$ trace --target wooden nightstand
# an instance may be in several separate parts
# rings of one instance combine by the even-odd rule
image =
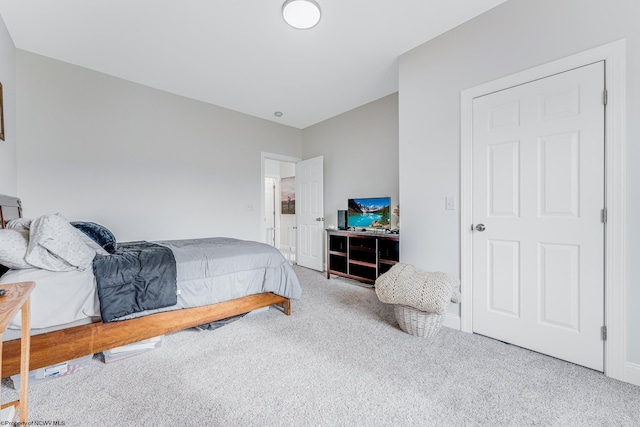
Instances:
[[[19,400],[6,403],[1,405],[0,409],[4,409],[8,407],[12,406],[19,410],[20,420],[21,424],[26,425],[28,417],[28,388],[29,366],[30,344],[30,295],[35,286],[35,282],[21,282],[9,284],[0,285],[0,290],[3,289],[7,291],[5,295],[0,297],[0,334],[4,333],[10,321],[14,318],[18,311],[22,309],[21,338],[20,386],[19,396]],[[1,370],[2,362],[2,342],[0,339],[0,378],[2,378]]]

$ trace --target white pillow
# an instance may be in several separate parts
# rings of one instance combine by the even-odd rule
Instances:
[[[30,231],[29,243],[25,260],[33,266],[53,271],[60,271],[83,270],[90,265],[96,253],[86,245],[74,227],[60,215],[44,215],[32,221]]]
[[[12,229],[0,229],[0,263],[12,269],[20,269],[33,268],[30,264],[26,262],[25,257],[27,251],[29,232],[28,230]]]
[[[29,230],[32,219],[22,218],[11,219],[6,225],[6,229],[14,229]]]

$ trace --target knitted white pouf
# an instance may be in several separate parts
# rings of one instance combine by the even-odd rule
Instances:
[[[443,316],[439,314],[425,312],[408,306],[400,305],[394,305],[395,316],[401,329],[409,334],[420,337],[430,337],[436,335],[442,324]]]
[[[375,286],[376,293],[380,301],[384,303],[409,306],[430,313],[444,314],[451,302],[461,302],[458,290],[460,284],[459,280],[448,274],[441,272],[428,272],[420,270],[411,264],[398,263],[376,279]]]

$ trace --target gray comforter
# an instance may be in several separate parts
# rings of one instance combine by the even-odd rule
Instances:
[[[143,312],[118,318],[121,320],[157,312],[212,304],[258,293],[271,292],[295,300],[300,299],[302,291],[299,281],[293,269],[278,250],[266,244],[253,241],[247,241],[230,238],[212,238],[160,241],[153,242],[170,249],[175,258],[177,270],[177,304],[172,306],[155,310],[147,310]]]

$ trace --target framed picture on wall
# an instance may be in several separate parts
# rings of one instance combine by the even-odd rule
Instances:
[[[4,141],[5,140],[4,121],[3,99],[3,94],[2,83],[0,83],[0,139]]]
[[[295,177],[291,177],[281,178],[280,184],[281,198],[281,214],[295,214]]]

